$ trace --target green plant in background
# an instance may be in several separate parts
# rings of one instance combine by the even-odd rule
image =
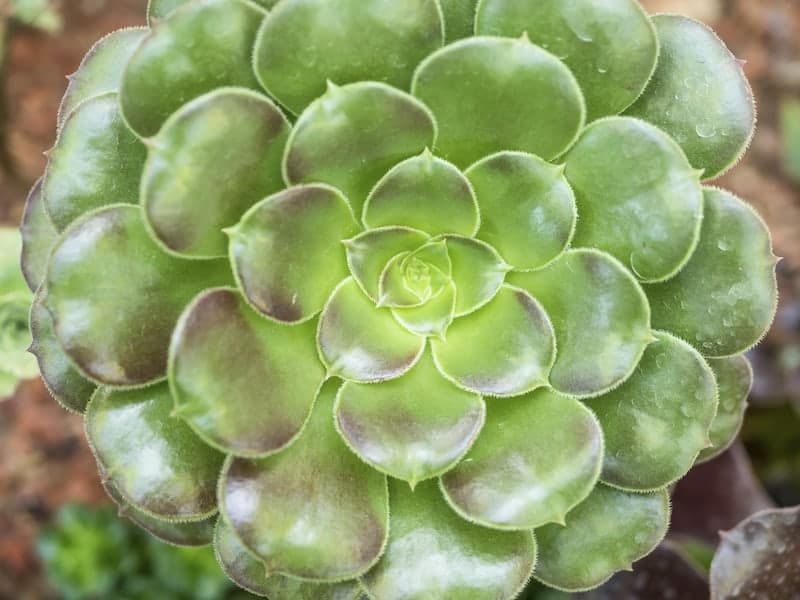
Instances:
[[[789,176],[795,181],[800,182],[800,101],[792,99],[786,99],[781,104],[780,116],[781,118],[781,131],[784,144],[784,162],[785,168]]]
[[[11,18],[20,23],[43,30],[49,33],[54,33],[61,30],[63,26],[63,19],[53,0],[11,0],[5,10],[5,16]]]
[[[0,399],[10,397],[20,380],[36,377],[38,373],[37,361],[25,351],[31,345],[31,337],[28,327],[28,315],[32,296],[20,272],[18,259],[21,248],[21,236],[15,228],[0,227]]]
[[[113,598],[120,600],[246,600],[251,595],[239,591],[219,569],[212,550],[208,548],[183,548],[169,545],[143,533],[140,529],[120,520],[112,510],[107,508],[92,508],[80,505],[67,505],[60,510],[52,526],[43,532],[37,542],[37,549],[49,582],[63,600],[88,600]]]
[[[87,432],[109,490],[149,531],[185,544],[214,542],[220,564],[237,584],[271,598],[513,598],[533,576],[554,589],[590,589],[653,550],[669,526],[667,487],[692,467],[727,448],[738,431],[752,375],[743,352],[759,342],[776,308],[775,258],[765,224],[747,204],[726,191],[701,185],[737,162],[752,136],[755,107],[739,62],[707,27],[681,16],[648,17],[634,0],[481,0],[284,0],[256,4],[243,0],[151,1],[150,27],[120,30],[97,42],[69,83],[59,118],[58,140],[27,206],[22,267],[36,296],[31,313],[34,347],[44,377],[63,406],[86,415]]]

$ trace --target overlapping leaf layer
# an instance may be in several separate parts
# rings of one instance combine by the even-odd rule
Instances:
[[[109,491],[145,529],[180,544],[215,543],[221,567],[241,586],[274,599],[512,599],[533,576],[550,586],[573,591],[594,587],[654,549],[669,525],[667,486],[726,447],[737,433],[751,378],[744,352],[761,339],[775,313],[775,259],[764,223],[740,198],[700,183],[738,161],[752,133],[755,109],[740,65],[712,31],[678,15],[648,17],[634,0],[259,0],[150,0],[149,27],[114,32],[94,46],[70,82],[46,173],[31,195],[23,228],[23,269],[37,295],[30,317],[41,372],[59,402],[86,415],[87,431]]]

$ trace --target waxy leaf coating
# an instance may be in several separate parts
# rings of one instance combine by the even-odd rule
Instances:
[[[255,36],[265,13],[254,4],[243,0],[196,0],[179,7],[153,26],[132,55],[123,73],[120,97],[122,112],[127,122],[136,133],[145,138],[156,134],[169,116],[188,101],[220,87],[237,86],[260,89],[250,63]]]
[[[703,213],[703,196],[698,174],[690,165],[679,146],[660,130],[642,121],[625,117],[612,117],[594,122],[584,130],[579,140],[566,157],[566,176],[575,191],[580,216],[574,242],[576,246],[598,248],[616,257],[641,279],[647,281],[664,280],[675,274],[689,259],[697,244]],[[608,150],[621,147],[621,155]]]
[[[568,591],[579,591],[596,587],[608,579],[614,572],[631,567],[632,563],[650,553],[665,536],[669,521],[669,500],[665,490],[649,494],[625,492],[599,484],[584,502],[567,515],[566,526],[551,524],[535,530],[540,552],[535,577],[549,586]]]
[[[170,349],[169,379],[175,403],[175,414],[184,420],[205,441],[227,453],[243,456],[262,456],[280,451],[296,439],[306,422],[316,394],[326,374],[316,354],[313,323],[290,327],[268,321],[251,309],[238,292],[228,289],[206,290],[191,302],[176,326]]]
[[[709,431],[709,436],[712,446],[701,451],[698,461],[703,462],[711,459],[719,455],[731,446],[738,434],[743,422],[749,394],[753,384],[753,370],[747,358],[743,354],[726,358],[708,359],[707,361],[715,375],[719,393],[719,404],[717,413]]]
[[[659,43],[652,23],[636,0],[481,0],[476,18],[476,34],[481,35],[496,35],[515,37],[526,34],[532,42],[551,52],[566,64],[575,75],[585,96],[589,120],[622,112],[642,93],[654,70],[659,52]]]
[[[185,305],[199,290],[227,283],[224,260],[212,264],[181,260],[165,254],[147,234],[139,207],[129,205],[113,205],[88,214],[72,224],[57,242],[50,259],[46,281],[45,304],[53,316],[53,326],[56,338],[80,371],[96,381],[112,385],[137,385],[157,380],[166,374],[167,350],[172,329]],[[95,291],[87,295],[87,288]]]
[[[342,85],[362,81],[383,81],[397,88],[405,89],[409,87],[414,69],[421,60],[443,44],[443,26],[437,0],[406,0],[400,3],[395,0],[283,0],[269,15],[260,31],[255,48],[255,70],[264,88],[282,104],[297,114],[324,92],[327,80]]]
[[[366,462],[391,476],[408,481],[414,487],[418,482],[440,474],[455,465],[468,450],[480,433],[485,418],[485,405],[479,395],[461,390],[443,378],[434,365],[428,353],[404,377],[378,384],[345,383],[339,391],[335,408],[336,426],[348,445]]]
[[[577,214],[574,194],[564,176],[564,167],[547,163],[534,155],[518,152],[501,152],[487,157],[471,166],[466,173],[475,189],[481,210],[481,225],[477,237],[491,244],[515,269],[526,270],[542,267],[558,257],[569,245],[575,229]]]
[[[504,150],[526,151],[551,159],[561,154],[572,144],[584,123],[585,108],[580,89],[571,72],[555,57],[524,38],[475,37],[456,42],[430,55],[420,66],[415,74],[412,92],[433,111],[439,126],[439,135],[436,145],[437,152],[446,159],[463,168],[492,153]]]
[[[410,332],[397,323],[389,310],[376,308],[369,298],[365,296],[353,279],[349,277],[336,288],[319,318],[318,341],[320,356],[328,371],[328,375],[340,377],[347,380],[366,383],[385,381],[402,376],[418,361],[425,347],[425,338]]]
[[[340,241],[354,234],[358,228],[346,199],[340,192],[327,186],[316,184],[296,187],[281,191],[257,204],[244,215],[240,223],[229,231],[231,263],[240,286],[251,305],[264,315],[282,323],[294,323],[307,320],[320,311],[336,285],[347,276],[346,256]]]
[[[50,252],[58,235],[57,231],[46,211],[41,191],[41,178],[35,182],[28,195],[20,227],[22,241],[21,260],[21,270],[30,290],[34,292],[38,289],[45,276]]]
[[[705,356],[718,357],[734,355],[749,349],[763,337],[774,317],[777,301],[775,267],[777,260],[772,252],[770,236],[765,224],[752,208],[730,193],[714,188],[706,188],[704,216],[698,247],[686,266],[676,277],[664,283],[645,287],[653,312],[653,326],[675,334],[691,343]]]
[[[612,392],[587,401],[587,405],[594,411],[600,421],[605,435],[606,447],[602,479],[606,483],[634,491],[660,489],[681,477],[691,468],[700,451],[709,445],[709,429],[717,411],[718,395],[713,372],[696,350],[683,341],[665,333],[655,333],[657,341],[648,346],[636,370],[628,380]]]
[[[510,600],[517,596],[529,578],[536,559],[536,545],[530,532],[502,532],[485,529],[461,519],[446,504],[434,482],[425,482],[413,491],[400,482],[392,481],[390,487],[392,523],[392,534],[385,553],[376,567],[365,576],[363,581],[371,596],[383,600],[425,600],[431,598],[457,598],[467,600]]]
[[[555,331],[558,351],[549,382],[558,392],[583,397],[598,395],[616,386],[629,377],[639,361],[647,344],[653,340],[650,331],[650,310],[642,289],[630,273],[619,263],[608,255],[594,250],[570,250],[546,268],[535,272],[512,274],[510,281],[526,290],[541,303],[552,321]]]
[[[72,412],[83,413],[95,389],[96,385],[83,377],[73,365],[57,341],[53,329],[52,317],[42,300],[43,288],[37,292],[31,307],[29,324],[32,337],[31,353],[36,357],[42,379],[51,395],[64,407]]]
[[[694,168],[703,170],[705,179],[715,178],[738,161],[752,138],[755,125],[756,114],[752,91],[743,71],[742,65],[713,31],[703,24],[683,16],[663,14],[653,17],[661,47],[658,66],[647,88],[639,99],[627,112],[653,123],[675,139],[683,148]]]
[[[60,127],[65,119],[80,103],[90,98],[110,92],[119,92],[123,71],[119,66],[125,64],[149,30],[145,27],[131,27],[115,31],[100,39],[86,54],[76,72],[69,77],[69,82],[59,109],[58,122]]]
[[[146,155],[146,148],[123,121],[119,108],[118,97],[114,92],[91,98],[82,103],[66,117],[54,147],[50,152],[49,161],[42,183],[42,193],[48,215],[57,229],[62,231],[79,216],[99,207],[120,202],[137,203],[139,185]]]
[[[505,285],[490,303],[478,311],[454,322],[448,330],[446,340],[432,339],[431,344],[436,365],[444,375],[458,386],[470,391],[491,396],[513,396],[526,393],[547,383],[547,378],[555,357],[555,338],[551,322],[539,303],[525,291]]]
[[[436,138],[436,123],[429,109],[417,99],[395,88],[376,82],[362,82],[343,86],[329,85],[327,92],[308,107],[299,117],[292,131],[284,159],[284,176],[288,184],[315,182],[327,183],[340,189],[350,201],[354,214],[361,215],[363,205],[373,187],[389,169],[404,159],[420,154],[424,149],[432,147]]]
[[[332,380],[320,392],[309,422],[300,438],[285,451],[269,458],[255,460],[236,458],[228,461],[220,486],[220,503],[224,518],[230,523],[245,546],[263,561],[268,575],[280,574],[320,581],[337,581],[360,576],[376,562],[384,547],[388,530],[388,504],[386,478],[359,460],[345,445],[332,426],[331,417],[337,384]]]
[[[222,230],[235,224],[248,208],[265,197],[282,189],[281,162],[290,127],[280,110],[265,97],[245,89],[227,88],[214,91],[186,104],[170,117],[156,136],[148,140],[149,152],[141,183],[141,201],[147,221],[155,237],[170,250],[183,255],[198,257],[217,257],[226,255],[228,242]],[[219,169],[219,150],[226,146],[226,168]]]
[[[145,514],[175,521],[202,520],[217,511],[216,486],[224,456],[203,443],[186,424],[172,415],[173,401],[166,382],[153,386],[127,391],[119,391],[102,387],[97,390],[87,408],[86,425],[88,437],[104,476],[110,480],[121,496]]]
[[[603,433],[597,420],[581,402],[546,389],[540,389],[518,398],[489,401],[487,420],[479,440],[461,463],[442,477],[443,490],[454,509],[466,519],[493,528],[527,530],[553,522],[562,524],[568,512],[587,497],[597,482],[603,456]]]

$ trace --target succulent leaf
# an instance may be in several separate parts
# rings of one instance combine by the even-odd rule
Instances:
[[[283,323],[296,323],[310,319],[322,309],[332,290],[348,273],[345,253],[340,241],[358,232],[358,227],[345,197],[337,190],[326,185],[314,184],[286,189],[258,203],[245,214],[239,224],[228,231],[230,239],[230,255],[235,275],[244,294],[255,309],[270,318]]]
[[[362,575],[377,561],[383,550],[388,532],[388,503],[386,478],[358,459],[345,445],[332,426],[331,419],[338,383],[332,380],[321,389],[309,422],[299,440],[284,451],[274,456],[258,460],[235,458],[229,460],[220,484],[220,502],[223,515],[245,546],[264,562],[266,575],[282,574],[321,582],[339,581]]]
[[[35,182],[28,195],[20,227],[22,240],[21,259],[21,270],[30,290],[34,292],[38,289],[45,277],[49,255],[57,237],[58,233],[47,212],[41,192],[41,178]]]
[[[371,597],[387,600],[421,600],[431,598],[456,598],[468,600],[510,600],[518,595],[527,581],[536,560],[536,545],[530,532],[504,532],[485,529],[459,518],[443,500],[434,482],[421,483],[414,492],[399,482],[392,480],[390,484],[392,535],[384,555],[376,567],[362,579]]]
[[[321,358],[327,369],[328,375],[363,383],[381,382],[397,378],[408,372],[419,359],[425,347],[425,338],[408,331],[396,321],[389,310],[377,308],[361,290],[352,278],[346,278],[333,292],[320,317],[317,337]]]
[[[381,278],[391,259],[401,254],[413,252],[429,240],[429,236],[423,232],[406,227],[388,227],[368,230],[350,239],[342,241],[345,245],[349,270],[354,279],[365,294],[373,301],[377,303],[380,297],[379,290]]]
[[[652,17],[661,45],[659,63],[647,88],[639,99],[627,112],[653,123],[674,138],[683,148],[691,163],[695,168],[704,170],[704,178],[715,178],[736,163],[744,152],[754,133],[756,115],[753,95],[740,63],[714,32],[705,25],[686,17],[665,14]]]
[[[636,0],[547,0],[532,2],[525,0],[481,0],[476,18],[476,34],[481,35],[496,35],[515,37],[526,34],[532,42],[551,52],[566,64],[575,75],[585,96],[589,121],[604,116],[618,114],[633,103],[642,92],[656,67],[659,45],[654,26]]]
[[[648,346],[634,374],[618,388],[605,395],[586,401],[600,421],[605,436],[606,448],[602,477],[603,482],[625,489],[643,491],[663,488],[688,472],[700,452],[709,445],[709,429],[716,414],[718,402],[718,392],[713,372],[698,352],[685,342],[668,334],[656,332],[657,341]]]
[[[426,151],[421,155],[402,162],[391,169],[378,183],[370,194],[364,206],[363,222],[368,229],[400,225],[424,231],[433,236],[446,233],[473,236],[481,220],[475,194],[469,182],[458,168]]]
[[[222,230],[237,223],[246,210],[265,197],[282,189],[281,161],[290,126],[281,112],[271,101],[261,95],[243,88],[228,88],[216,90],[184,105],[169,118],[156,136],[148,140],[149,152],[141,179],[141,202],[147,222],[157,240],[176,253],[200,258],[225,256],[229,244]],[[221,147],[227,148],[222,158],[218,153]],[[221,157],[225,168],[220,168]]]
[[[564,166],[552,165],[533,155],[519,152],[501,152],[484,158],[465,171],[475,189],[481,210],[481,225],[477,237],[491,244],[505,260],[519,270],[529,270],[542,267],[556,258],[567,249],[574,233],[577,215],[574,193],[564,176]]]
[[[111,385],[138,385],[156,380],[166,375],[167,351],[171,332],[185,304],[202,289],[227,284],[229,279],[224,261],[204,262],[180,260],[164,253],[147,234],[139,208],[131,205],[112,205],[87,214],[73,223],[58,240],[50,259],[43,302],[52,314],[55,337],[82,373],[99,382]]]
[[[324,92],[327,80],[342,85],[363,81],[383,81],[397,88],[408,89],[415,66],[443,43],[443,25],[437,0],[409,0],[399,3],[394,0],[282,0],[265,21],[259,33],[255,49],[255,70],[264,88],[282,104],[297,115]]]
[[[606,251],[625,264],[642,280],[655,281],[667,279],[679,271],[690,258],[698,242],[703,210],[703,196],[698,174],[690,165],[680,147],[670,138],[652,125],[627,117],[611,117],[596,121],[587,127],[567,156],[566,177],[574,188],[580,216],[574,242],[576,246],[597,248]],[[622,153],[609,152],[608,148],[620,148]]]
[[[463,169],[489,154],[504,150],[516,150],[530,152],[549,160],[559,156],[574,142],[585,121],[584,99],[570,70],[554,56],[530,42],[527,38],[473,37],[453,43],[433,53],[421,63],[415,74],[411,92],[431,108],[440,128],[435,150],[443,157]]]
[[[59,109],[58,124],[62,125],[65,118],[81,103],[90,98],[111,92],[119,92],[123,72],[120,66],[126,63],[148,31],[147,27],[131,27],[115,31],[102,38],[89,50],[75,73],[70,76],[68,85]]]
[[[451,235],[445,237],[448,253],[451,263],[451,277],[457,291],[456,298],[455,317],[460,317],[473,312],[490,302],[499,291],[511,267],[505,263],[494,248],[479,240],[460,236]]]
[[[737,354],[747,350],[760,340],[771,324],[777,307],[776,258],[772,252],[770,235],[763,221],[749,206],[728,192],[714,188],[706,188],[704,192],[705,206],[699,245],[684,269],[672,280],[645,288],[653,310],[653,326],[674,333],[694,345],[704,356],[719,357]]]
[[[397,379],[379,384],[361,384],[346,382],[339,391],[335,407],[336,426],[348,446],[366,462],[390,476],[408,481],[413,488],[420,481],[439,475],[454,466],[468,450],[480,433],[485,418],[485,404],[479,395],[459,389],[444,379],[435,367],[431,356],[427,353],[407,374]]]
[[[156,134],[168,117],[185,103],[219,87],[238,86],[259,90],[259,86],[250,64],[254,41],[265,12],[246,0],[195,0],[177,8],[152,27],[132,55],[124,70],[120,92],[120,105],[126,121],[139,136],[148,137]]]
[[[523,530],[536,528],[549,523],[563,523],[568,512],[586,498],[597,483],[603,456],[603,432],[597,420],[580,401],[559,395],[548,389],[540,389],[518,398],[489,401],[486,424],[478,441],[461,463],[442,477],[442,488],[450,504],[466,519],[492,528]]]
[[[437,131],[436,123],[428,108],[417,99],[400,90],[378,82],[367,81],[343,86],[329,85],[326,93],[308,106],[299,117],[292,131],[284,159],[284,176],[288,184],[319,182],[327,183],[340,189],[350,201],[354,214],[361,215],[363,205],[372,189],[386,172],[400,161],[417,155],[434,145]]]
[[[48,214],[57,229],[62,231],[79,216],[99,207],[120,202],[136,203],[146,154],[146,147],[128,128],[121,116],[117,94],[112,92],[91,98],[83,102],[65,118],[56,143],[49,155],[48,165],[42,183],[42,193]]]
[[[634,278],[622,265],[607,254],[595,250],[577,249],[568,251],[546,268],[535,272],[511,274],[510,282],[527,290],[541,303],[552,321],[556,337],[558,352],[550,377],[550,383],[558,392],[581,397],[599,395],[620,384],[633,372],[652,336],[650,332],[650,310],[643,292]]]
[[[180,417],[207,443],[227,453],[242,456],[262,456],[278,452],[294,442],[308,419],[314,399],[326,375],[316,353],[313,322],[291,328],[271,322],[255,313],[238,293],[229,289],[212,289],[202,293],[191,302],[176,326],[170,349],[169,379],[175,403],[175,415]]]
[[[517,396],[545,385],[555,357],[555,338],[550,320],[540,304],[524,290],[504,285],[493,300],[476,312],[454,322],[448,330],[446,339],[432,339],[431,344],[435,361],[443,375],[463,389],[490,396]]]
[[[88,437],[102,471],[123,498],[140,511],[148,515],[167,520],[182,521],[197,521],[206,519],[217,511],[216,486],[224,456],[202,442],[185,423],[171,415],[173,403],[167,383],[161,383],[148,387],[124,391],[101,387],[94,393],[86,411],[86,428]]]
[[[451,281],[446,283],[440,293],[421,306],[393,308],[392,313],[397,321],[409,331],[421,336],[432,336],[444,339],[448,329],[453,321],[456,306],[457,292],[455,284]]]
[[[30,351],[36,357],[42,379],[52,396],[66,409],[78,413],[83,413],[95,389],[96,385],[83,377],[73,365],[56,339],[53,329],[52,317],[43,302],[44,290],[40,289],[37,293],[31,306],[29,326],[33,340]]]
[[[206,546],[212,543],[215,525],[218,520],[217,513],[206,519],[198,521],[178,522],[159,519],[148,514],[131,505],[120,493],[111,480],[105,479],[102,486],[118,506],[120,515],[125,517],[158,539],[172,545],[188,547]]]
[[[262,563],[249,553],[237,536],[234,530],[222,517],[218,521],[214,536],[214,543],[217,559],[226,574],[241,587],[259,596],[267,597],[271,600],[354,600],[360,596],[360,586],[354,581],[332,584],[314,583],[277,575],[267,577]]]
[[[614,572],[631,567],[632,563],[650,553],[663,538],[667,531],[670,509],[667,493],[663,491],[646,494],[626,492],[598,484],[586,500],[567,515],[566,526],[551,524],[536,530],[540,555],[535,577],[549,586],[568,591],[579,591],[596,587],[608,579]]]
[[[743,422],[745,411],[747,407],[747,400],[753,384],[753,370],[747,358],[743,354],[731,357],[706,360],[715,375],[719,391],[719,405],[718,410],[710,429],[709,434],[712,446],[701,451],[697,462],[704,462],[718,456],[730,447],[738,434]]]

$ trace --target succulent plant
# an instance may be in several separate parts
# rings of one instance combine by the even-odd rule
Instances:
[[[648,16],[634,0],[410,0],[150,1],[149,26],[113,32],[91,50],[68,85],[46,173],[28,203],[23,264],[36,297],[30,318],[42,373],[62,405],[86,414],[87,432],[109,491],[152,532],[180,543],[207,543],[212,526],[221,567],[241,586],[271,598],[506,599],[517,596],[532,576],[555,589],[591,589],[651,551],[668,530],[668,485],[729,444],[737,433],[751,377],[744,353],[769,327],[776,307],[775,259],[766,225],[747,204],[726,191],[701,184],[736,163],[751,138],[756,114],[741,64],[706,26],[678,15]]]
[[[10,227],[0,226],[0,400],[12,395],[20,380],[36,377],[38,373],[36,361],[25,351],[32,341],[28,326],[28,312],[32,299],[32,295],[20,273],[18,262],[22,240],[18,231]]]

